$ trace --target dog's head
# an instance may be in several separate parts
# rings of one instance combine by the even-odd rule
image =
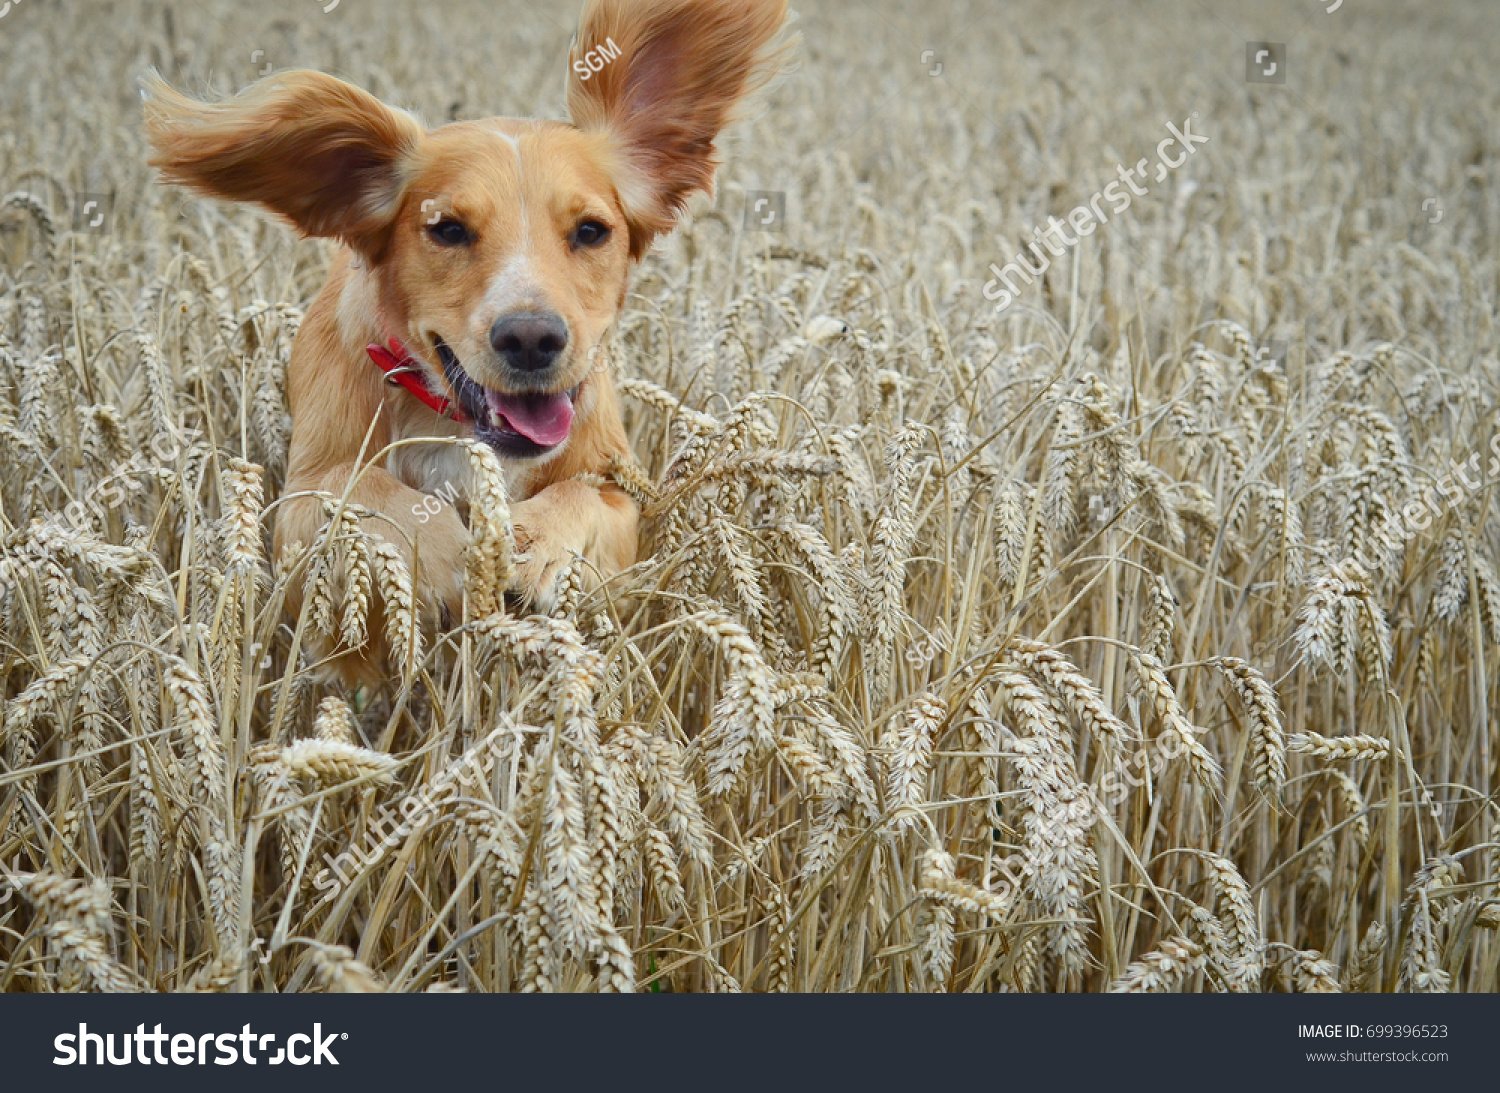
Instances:
[[[303,70],[270,76],[225,103],[206,104],[181,96],[155,76],[148,82],[147,129],[165,179],[213,196],[257,203],[282,215],[307,235],[339,238],[354,251],[352,277],[366,279],[386,336],[400,337],[475,421],[476,433],[504,455],[538,458],[559,450],[589,403],[590,374],[601,339],[623,303],[630,266],[674,221],[694,192],[713,193],[717,137],[739,101],[769,69],[767,49],[785,19],[787,0],[589,0],[569,60],[569,123],[507,119],[459,122],[428,131],[412,116],[328,75]]]

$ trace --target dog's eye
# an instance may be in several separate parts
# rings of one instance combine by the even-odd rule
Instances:
[[[578,224],[573,231],[571,239],[572,245],[576,248],[585,248],[598,246],[608,238],[610,231],[608,226],[596,220],[585,220]]]
[[[467,227],[457,220],[445,218],[436,223],[428,226],[427,230],[431,238],[442,246],[457,246],[466,244],[472,241],[472,236]]]

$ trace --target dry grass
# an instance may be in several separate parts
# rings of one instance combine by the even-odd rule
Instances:
[[[503,6],[490,0],[320,12],[315,5],[100,5],[85,36],[63,6],[18,5],[0,27],[12,46],[0,78],[0,581],[0,990],[1495,990],[1498,584],[1496,580],[1497,186],[1495,24],[1487,4],[1220,7],[1026,3],[876,6],[852,28],[841,5],[806,4],[800,66],[728,140],[719,204],[648,257],[612,344],[639,464],[614,471],[650,516],[651,556],[595,594],[575,574],[557,618],[513,618],[497,593],[513,561],[504,483],[484,450],[473,453],[469,617],[441,636],[418,631],[404,565],[339,498],[328,498],[330,534],[292,557],[266,557],[286,456],[283,369],[328,252],[244,211],[188,201],[148,177],[133,79],[149,63],[189,89],[240,87],[261,63],[329,69],[435,118],[559,112],[572,4]],[[981,295],[988,271],[1194,114],[1211,143],[1051,269],[1001,317]],[[307,659],[319,631],[358,638],[378,598],[394,654],[384,688],[340,695]],[[1381,543],[1379,528],[1475,452],[1479,457],[1427,526]],[[1244,38],[1291,42],[1286,87],[1241,83]],[[743,232],[744,190],[789,192],[785,233]],[[77,192],[115,194],[109,234],[70,232]],[[289,580],[312,582],[302,617],[283,617]]]

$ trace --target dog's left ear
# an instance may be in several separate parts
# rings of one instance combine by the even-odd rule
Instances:
[[[615,159],[615,185],[630,224],[631,255],[640,257],[657,234],[670,230],[693,192],[713,193],[717,157],[714,142],[740,101],[773,74],[779,51],[770,46],[786,19],[788,0],[589,0],[570,54],[568,105],[573,122],[585,131],[607,133]]]
[[[424,131],[411,115],[390,107],[348,83],[315,71],[291,71],[266,77],[226,102],[210,103],[193,100],[173,90],[155,73],[146,82],[146,129],[156,155],[150,160],[168,180],[209,196],[258,204],[285,217],[307,235],[339,238],[376,262],[388,237]]]

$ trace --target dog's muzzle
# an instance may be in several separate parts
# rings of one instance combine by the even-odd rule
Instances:
[[[501,392],[479,383],[464,370],[452,350],[438,337],[434,342],[447,379],[462,410],[473,421],[475,436],[502,454],[513,457],[540,456],[563,443],[569,436],[574,416],[574,406],[581,384],[565,391],[516,394]]]

